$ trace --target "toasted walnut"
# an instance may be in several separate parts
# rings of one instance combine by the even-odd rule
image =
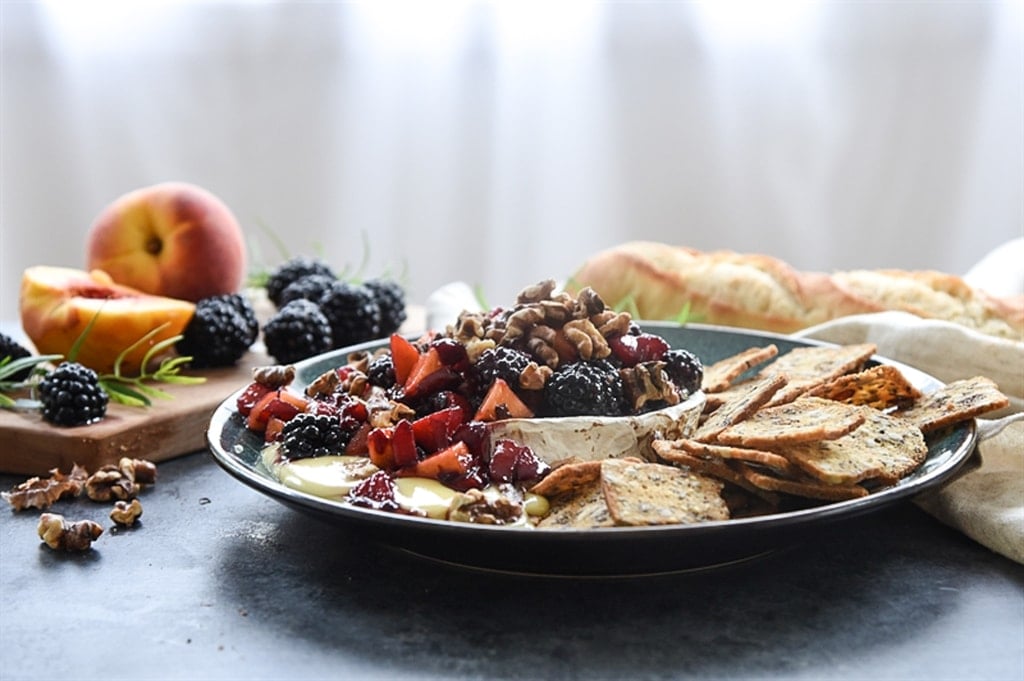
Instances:
[[[74,551],[85,551],[91,547],[91,543],[101,535],[103,531],[102,527],[95,522],[86,520],[68,523],[62,515],[49,513],[43,513],[40,517],[37,530],[39,537],[51,548],[55,550]]]
[[[156,484],[157,470],[155,463],[147,460],[124,457],[119,460],[118,469],[126,476],[131,478],[137,486]]]
[[[347,357],[347,364],[357,370],[363,373],[367,373],[370,361],[372,357],[370,352],[366,351],[351,352]]]
[[[606,310],[590,317],[591,321],[605,339],[626,335],[629,332],[632,321],[631,315],[626,312],[615,312],[611,310]]]
[[[563,330],[566,338],[576,350],[579,356],[585,360],[602,359],[611,355],[611,349],[606,339],[588,318],[586,319],[574,320],[565,324]]]
[[[516,302],[517,305],[524,305],[538,302],[549,299],[556,286],[556,282],[550,278],[524,288],[518,295]]]
[[[502,340],[504,342],[510,341],[528,334],[531,328],[545,321],[545,316],[542,308],[535,306],[527,306],[516,310],[508,317]]]
[[[553,372],[552,367],[545,365],[542,366],[535,362],[531,361],[519,376],[519,387],[526,390],[541,390]]]
[[[601,297],[590,287],[585,287],[577,293],[576,303],[577,309],[576,318],[589,318],[606,310],[607,306]]]
[[[552,326],[558,327],[574,318],[574,304],[572,300],[547,300],[536,304],[537,308],[541,311],[545,323]]]
[[[57,469],[51,469],[49,478],[32,477],[15,487],[9,492],[0,493],[0,497],[6,501],[17,511],[29,508],[46,509],[60,499],[76,497],[80,495],[88,476],[86,470],[78,464],[74,464],[71,471],[67,476],[63,474]]]
[[[448,515],[448,519],[452,521],[494,525],[504,525],[517,521],[522,517],[524,510],[521,495],[514,489],[503,490],[502,494],[490,499],[479,489],[470,489],[465,492],[456,494],[451,503]]]
[[[484,315],[478,312],[471,312],[465,311],[460,314],[453,329],[450,329],[449,335],[464,344],[472,339],[479,339],[483,338],[487,327]]]
[[[495,341],[491,339],[473,338],[464,343],[469,362],[475,364],[479,358],[486,350],[493,349],[496,345]]]
[[[668,377],[664,370],[665,363],[658,361],[641,363],[633,367],[620,370],[625,396],[634,413],[639,411],[649,402],[663,402],[667,405],[678,404],[681,400],[678,390]]]
[[[526,344],[527,348],[533,355],[537,357],[547,366],[552,369],[557,368],[561,360],[560,356],[555,346],[557,335],[557,331],[551,327],[546,325],[540,325],[531,329]]]
[[[117,501],[110,513],[110,518],[119,525],[126,526],[132,526],[139,517],[141,517],[143,510],[141,504],[136,497],[129,502],[121,500]]]
[[[134,477],[124,472],[117,466],[109,464],[102,467],[91,475],[86,481],[85,488],[87,496],[94,501],[109,501],[113,499],[125,500],[134,498],[137,493]]]
[[[257,367],[253,369],[253,380],[258,383],[273,389],[281,388],[292,383],[296,374],[296,370],[294,366],[290,365],[273,365],[269,366]]]
[[[334,393],[341,383],[340,378],[336,370],[332,369],[321,374],[316,378],[306,387],[305,392],[306,396],[313,398],[320,396],[328,396]]]
[[[390,401],[377,405],[371,405],[367,420],[371,427],[378,428],[385,428],[393,426],[403,419],[412,420],[415,418],[415,410],[402,403]]]

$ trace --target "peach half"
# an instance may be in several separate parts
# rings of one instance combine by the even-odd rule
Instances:
[[[101,373],[110,372],[121,353],[155,329],[163,327],[143,344],[124,357],[121,367],[125,371],[137,371],[146,353],[156,344],[180,334],[193,316],[195,305],[188,301],[147,294],[130,287],[117,284],[104,272],[97,270],[89,272],[63,267],[34,266],[23,271],[19,305],[22,328],[40,354],[59,354],[67,357],[76,341],[92,323],[75,360]]]

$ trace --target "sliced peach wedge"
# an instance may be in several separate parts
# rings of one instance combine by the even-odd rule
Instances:
[[[63,267],[35,266],[26,269],[23,274],[19,302],[21,322],[24,331],[40,353],[68,355],[78,338],[88,329],[75,360],[101,373],[111,371],[119,355],[155,329],[159,330],[125,356],[121,365],[123,371],[137,370],[147,352],[155,345],[182,333],[194,313],[194,303],[177,299],[152,295],[116,283],[105,273],[99,270],[89,272]]]

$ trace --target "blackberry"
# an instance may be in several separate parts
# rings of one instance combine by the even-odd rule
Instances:
[[[340,454],[346,446],[349,435],[341,426],[339,419],[335,416],[303,412],[296,415],[285,423],[281,432],[281,448],[286,459],[296,459]]]
[[[280,307],[296,299],[305,299],[316,303],[323,294],[337,279],[332,275],[312,274],[304,276],[285,287],[280,296]]]
[[[330,325],[335,349],[380,337],[381,321],[380,308],[371,290],[365,286],[339,281],[334,282],[318,301],[320,308]]]
[[[271,317],[264,326],[263,331],[264,342],[268,352],[278,363],[289,364],[325,352],[333,347],[331,329],[327,319],[316,304],[304,299],[297,299],[286,304]]]
[[[96,372],[76,362],[63,362],[39,382],[38,390],[43,419],[57,426],[73,426],[89,424],[99,421],[105,416],[109,398],[107,394],[100,386]]]
[[[181,356],[191,356],[191,366],[198,368],[223,367],[234,365],[246,352],[258,336],[258,327],[254,313],[246,300],[236,293],[205,298],[197,302],[194,314],[182,333],[182,337],[176,344],[175,349]]]
[[[562,365],[548,378],[544,390],[544,394],[547,410],[551,416],[581,416],[585,415],[612,416],[622,415],[625,403],[622,379],[618,372],[607,363],[601,364],[581,361]]]
[[[402,324],[407,319],[405,292],[401,286],[395,281],[386,279],[373,279],[365,281],[363,285],[371,290],[380,309],[381,319],[380,335],[388,335],[399,330]]]
[[[514,390],[519,389],[519,378],[531,361],[531,357],[522,351],[506,346],[499,345],[483,352],[472,366],[472,381],[475,393],[482,398],[496,378],[501,378]]]
[[[703,366],[701,360],[694,354],[684,349],[673,349],[665,354],[664,359],[666,364],[665,371],[679,390],[685,390],[688,394],[692,394],[700,390],[703,377]]]
[[[393,359],[390,354],[385,353],[377,356],[370,361],[367,370],[367,375],[369,382],[373,385],[386,389],[392,387],[396,381],[395,371]]]
[[[236,293],[219,296],[224,300],[230,304],[244,319],[248,333],[248,346],[255,342],[259,335],[259,325],[255,310],[247,297]]]
[[[0,361],[8,357],[12,361],[31,356],[31,352],[15,340],[6,334],[0,333]],[[10,376],[7,380],[14,381],[22,381],[28,378],[31,372],[31,368],[25,368]]]
[[[297,256],[286,261],[271,273],[266,285],[268,298],[279,308],[285,304],[281,299],[281,294],[288,285],[308,275],[317,274],[334,277],[334,274],[329,265],[319,259],[303,256]]]

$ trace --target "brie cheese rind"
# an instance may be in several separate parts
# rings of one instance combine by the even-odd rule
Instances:
[[[607,458],[640,457],[649,461],[658,460],[650,444],[655,438],[672,440],[690,437],[696,429],[705,403],[704,392],[697,392],[678,404],[634,416],[612,417],[590,416],[529,418],[506,419],[489,423],[492,444],[503,437],[529,447],[536,456],[551,465],[573,458],[584,461],[602,460]]]

